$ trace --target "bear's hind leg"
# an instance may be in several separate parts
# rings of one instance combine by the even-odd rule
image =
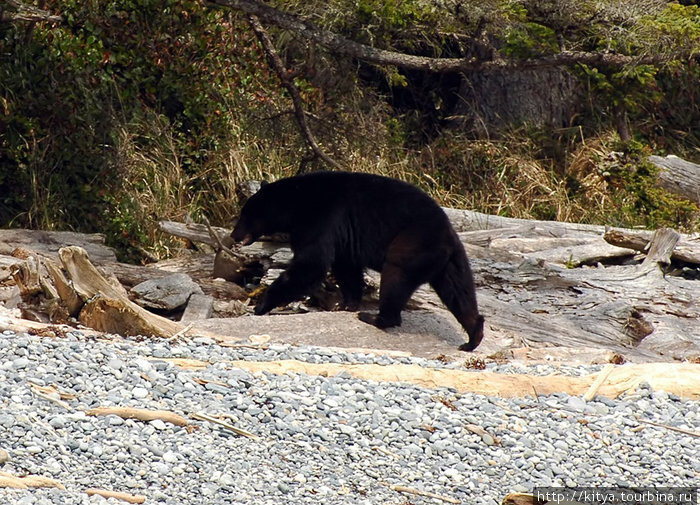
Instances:
[[[379,310],[378,315],[362,312],[358,314],[359,319],[367,323],[382,329],[401,325],[401,313],[414,291],[420,286],[421,282],[412,279],[400,266],[391,264],[386,264],[382,270],[381,275]]]

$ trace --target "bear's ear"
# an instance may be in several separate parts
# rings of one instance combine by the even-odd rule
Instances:
[[[261,188],[264,187],[270,183],[266,180],[262,180],[260,183],[260,186]]]

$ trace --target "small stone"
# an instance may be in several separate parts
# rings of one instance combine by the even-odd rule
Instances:
[[[28,366],[30,362],[28,358],[23,357],[15,359],[12,363],[12,367],[15,369],[23,369],[27,367]]]
[[[113,358],[108,361],[107,366],[113,369],[118,371],[123,369],[125,365],[123,361],[117,358]]]
[[[132,389],[132,393],[133,397],[139,399],[143,399],[147,397],[149,393],[147,389],[142,387],[136,387]]]
[[[153,467],[156,472],[161,475],[166,475],[170,473],[170,467],[169,465],[164,463],[157,462],[153,464]]]
[[[339,424],[338,427],[341,433],[352,436],[353,435],[355,435],[357,430],[353,427],[345,424]]]
[[[177,462],[178,458],[177,454],[175,452],[171,451],[166,451],[163,455],[162,457],[165,462],[169,463],[173,463]]]
[[[157,430],[162,431],[168,428],[165,422],[159,419],[156,419],[152,421],[151,420],[150,425]]]
[[[454,479],[460,476],[460,472],[454,468],[449,468],[444,471],[444,475],[450,479]]]
[[[152,363],[148,360],[144,358],[136,358],[135,360],[134,358],[134,363],[139,369],[140,370],[144,372],[149,372],[151,371],[153,367]]]
[[[583,398],[576,396],[570,396],[567,400],[567,405],[572,408],[578,411],[582,411],[586,409],[587,405],[585,400]]]
[[[49,420],[49,424],[54,428],[57,429],[61,429],[65,427],[66,425],[66,418],[63,416],[58,415],[60,416],[56,416]]]
[[[111,426],[118,426],[123,425],[125,421],[122,417],[115,415],[110,415],[106,417],[108,417],[108,421]]]

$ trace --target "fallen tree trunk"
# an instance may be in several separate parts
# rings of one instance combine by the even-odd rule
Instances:
[[[608,349],[636,362],[700,356],[700,335],[696,334],[700,309],[696,302],[697,279],[695,257],[699,239],[664,229],[655,233],[630,230],[608,230],[606,237],[625,236],[612,245],[604,240],[605,227],[541,221],[516,220],[446,209],[458,229],[467,230],[459,233],[470,258],[476,282],[480,311],[486,316],[486,337],[482,346],[486,353],[525,347],[540,349]],[[244,305],[224,307],[230,299],[246,299],[246,291],[235,283],[211,280],[213,254],[165,261],[150,267],[138,267],[111,262],[105,265],[128,288],[144,280],[184,271],[194,277],[204,292],[214,298],[214,314],[239,314],[251,308]],[[428,342],[447,353],[465,340],[463,332],[432,290],[424,286],[412,297],[403,326],[395,331],[406,339],[410,333],[416,347]],[[78,312],[83,320],[107,331],[152,334],[153,328],[126,325],[144,317],[143,309],[126,308],[114,301],[127,295],[112,293],[107,285],[97,290],[100,294],[81,293],[82,285],[78,282],[75,289],[79,295]],[[322,342],[339,325],[334,345],[343,345],[343,337],[353,346],[372,347],[402,349],[401,338],[390,344],[393,333],[375,332],[358,322],[355,315],[327,314],[322,331],[313,315],[307,343]],[[63,308],[68,306],[73,271],[63,281],[58,273],[43,275],[52,280],[48,289],[41,283],[41,264],[34,275],[29,268],[18,284],[24,283],[27,296],[38,292],[50,300],[44,305],[35,303],[36,311],[59,315],[52,300],[61,299]],[[244,282],[258,282],[261,276],[285,269],[293,254],[283,243],[258,242],[240,249],[258,269]],[[254,318],[227,326],[226,319],[210,320],[212,324],[198,325],[202,329],[234,336],[269,333],[267,324],[272,318]],[[207,227],[176,224],[167,229],[188,234],[190,238],[218,244],[229,231],[215,228],[215,239]],[[285,312],[332,309],[337,291],[331,281],[323,294],[307,305],[294,305]],[[295,325],[310,325],[293,317],[281,324],[278,340]],[[376,293],[366,293],[362,310],[376,310]],[[205,318],[213,308],[206,299],[201,306],[193,319]],[[164,335],[177,334],[177,327],[165,328]],[[63,317],[76,313],[75,300]],[[668,261],[673,262],[673,272],[684,276],[669,275]],[[93,299],[93,305],[85,309],[82,300]],[[120,323],[110,327],[111,318]]]
[[[616,229],[612,229],[605,232],[603,237],[605,241],[616,246],[632,249],[641,252],[646,252],[652,240],[653,232],[644,230],[640,231]],[[700,265],[700,237],[680,236],[678,241],[671,253],[670,259],[694,265]]]
[[[116,262],[116,255],[114,250],[104,245],[105,237],[101,234],[87,234],[65,231],[47,231],[20,229],[0,229],[0,255],[11,255],[15,249],[26,249],[47,256],[56,257],[60,248],[69,245],[79,246],[86,250],[89,256],[97,263],[110,262]]]
[[[487,335],[513,335],[515,345],[580,347],[609,349],[634,360],[656,360],[663,353],[678,358],[700,354],[700,336],[696,337],[693,329],[700,310],[692,300],[696,281],[666,276],[662,273],[670,260],[693,261],[697,239],[668,230],[656,235],[659,240],[654,243],[652,231],[645,234],[646,244],[621,242],[611,244],[603,238],[620,234],[635,235],[634,230],[608,230],[603,226],[505,218],[452,209],[445,209],[465,246],[471,260],[477,284],[479,304],[487,319]],[[261,242],[240,249],[272,272],[285,267],[292,256],[288,252],[272,261],[279,244]],[[427,309],[433,312],[444,308],[432,290],[423,287],[414,296],[410,307]]]
[[[660,169],[658,176],[660,186],[668,191],[697,204],[700,204],[700,165],[684,160],[676,156],[671,155],[664,157],[654,155],[649,157],[649,161]]]
[[[686,399],[700,400],[700,365],[688,363],[678,364],[640,364],[619,366],[609,365],[603,371],[580,377],[557,375],[540,376],[525,374],[506,374],[484,371],[473,371],[429,368],[415,364],[396,364],[390,365],[360,364],[309,363],[295,360],[282,360],[261,362],[241,361],[231,361],[230,365],[253,373],[264,372],[276,374],[299,373],[332,377],[342,372],[348,372],[352,377],[380,382],[407,382],[431,389],[448,387],[461,392],[471,392],[488,396],[507,397],[545,396],[562,392],[573,396],[596,395],[615,398],[625,393],[635,391],[641,383],[647,383],[654,389],[673,393]],[[179,367],[190,370],[204,369],[211,364],[199,360],[178,358],[164,358]]]
[[[31,306],[34,298],[42,300],[39,304],[49,315],[52,321],[60,320],[74,314],[85,325],[96,330],[130,336],[147,335],[170,337],[186,330],[182,325],[152,313],[130,301],[123,287],[117,282],[110,282],[92,265],[85,250],[75,246],[60,248],[58,252],[62,264],[67,273],[67,278],[53,260],[32,255],[19,265],[14,275],[25,303]],[[68,307],[61,318],[61,307]]]
[[[66,247],[59,250],[59,256],[63,265],[70,277],[76,292],[85,303],[80,312],[79,320],[85,325],[98,330],[129,336],[146,335],[169,337],[181,332],[185,329],[182,325],[152,313],[130,301],[125,291],[121,286],[117,287],[106,280],[89,261],[86,251],[78,247]]]

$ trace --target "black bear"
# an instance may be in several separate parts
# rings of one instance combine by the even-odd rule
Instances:
[[[473,276],[463,246],[444,212],[436,202],[419,189],[405,182],[372,174],[340,172],[318,172],[286,178],[265,185],[246,202],[231,237],[243,245],[256,241],[260,236],[280,232],[289,234],[290,245],[294,255],[290,266],[265,292],[255,307],[255,314],[265,314],[274,308],[302,298],[322,282],[329,270],[333,272],[348,310],[358,310],[364,287],[363,270],[368,267],[381,273],[379,314],[360,312],[358,318],[381,329],[401,325],[401,312],[416,288],[428,282],[467,332],[470,340],[459,348],[471,352],[483,339],[483,317],[478,312]]]

